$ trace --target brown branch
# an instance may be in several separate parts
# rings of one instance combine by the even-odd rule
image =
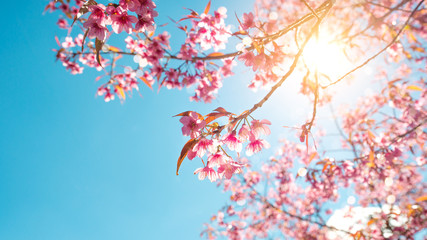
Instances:
[[[361,64],[345,74],[341,77],[335,81],[325,86],[320,86],[324,89],[327,88],[332,85],[334,85],[342,80],[357,70],[363,67],[367,64],[372,60],[385,51],[392,45],[394,44],[400,35],[403,31],[405,27],[418,9],[422,4],[424,1],[425,0],[421,0],[416,7],[411,13],[401,28],[397,33],[391,42],[381,50]]]

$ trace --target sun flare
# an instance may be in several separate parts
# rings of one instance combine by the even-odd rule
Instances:
[[[303,54],[303,58],[304,62],[310,70],[317,70],[321,74],[325,75],[332,79],[338,77],[345,72],[345,70],[349,68],[350,63],[346,56],[344,52],[343,47],[336,43],[332,43],[326,38],[319,37],[318,39],[311,39],[307,44],[304,50]]]

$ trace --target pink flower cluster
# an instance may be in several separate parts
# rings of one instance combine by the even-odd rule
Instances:
[[[154,10],[156,6],[152,0],[120,0],[119,5],[110,4],[106,6],[102,4],[98,4],[89,2],[84,10],[90,12],[88,19],[84,22],[83,27],[87,29],[89,38],[96,38],[102,41],[104,41],[109,31],[107,26],[111,25],[112,30],[117,34],[121,33],[123,30],[129,34],[133,32],[151,31],[154,30],[154,18],[159,14]],[[130,15],[129,12],[135,13],[137,15]]]
[[[271,147],[266,140],[260,138],[263,135],[269,135],[270,131],[269,127],[270,123],[268,120],[252,120],[250,123],[246,118],[237,120],[233,117],[233,114],[226,111],[222,108],[217,108],[214,112],[209,114],[204,117],[197,113],[192,111],[179,114],[181,117],[180,121],[183,125],[182,132],[184,136],[190,136],[193,143],[190,148],[186,149],[188,159],[191,160],[197,157],[203,159],[206,154],[207,158],[206,165],[202,168],[198,168],[194,173],[199,175],[200,181],[207,177],[212,182],[224,177],[230,179],[236,173],[241,173],[244,164],[234,161],[228,152],[226,151],[225,146],[231,151],[236,152],[239,157],[244,143],[249,142],[246,146],[246,155],[250,156],[261,151],[262,149]],[[212,122],[220,117],[229,117],[228,132],[221,137],[221,129],[226,126],[219,126],[218,122]],[[241,125],[239,130],[237,125],[233,126],[233,121],[247,122]]]
[[[69,35],[60,46],[57,57],[72,74],[78,74],[83,72],[83,65],[95,68],[100,71],[109,64],[113,70],[106,71],[105,75],[99,76],[97,80],[110,74],[108,82],[99,87],[98,94],[104,95],[104,100],[109,101],[115,99],[114,94],[121,99],[125,98],[124,93],[133,88],[118,82],[115,69],[117,65],[116,61],[125,53],[116,47],[110,47],[106,43],[111,31],[117,34],[124,32],[131,34],[125,40],[127,50],[126,55],[134,55],[134,61],[140,66],[133,68],[124,66],[125,73],[134,72],[137,78],[130,81],[133,86],[135,82],[145,83],[151,88],[156,79],[159,83],[159,87],[174,88],[181,89],[196,86],[194,95],[190,97],[191,100],[208,102],[212,101],[221,87],[223,78],[233,74],[232,67],[236,65],[234,58],[222,58],[220,64],[212,64],[204,59],[196,60],[207,50],[212,49],[216,51],[224,49],[230,35],[230,26],[225,26],[226,10],[223,6],[210,15],[208,10],[201,14],[193,12],[182,20],[189,19],[190,25],[181,28],[186,31],[187,37],[185,42],[175,57],[170,55],[169,34],[165,32],[154,37],[147,32],[142,38],[140,32],[154,31],[154,19],[157,15],[154,2],[150,0],[120,0],[119,4],[112,4],[104,5],[92,0],[88,1],[75,1],[75,7],[64,1],[51,1],[45,9],[50,11],[61,10],[75,24],[81,24],[84,34],[80,34],[74,40]],[[59,24],[61,28],[71,29],[72,24],[61,18]],[[218,56],[219,52],[214,52],[212,56]],[[82,15],[88,16],[86,20]],[[187,71],[192,67],[193,71]],[[90,39],[97,39],[91,42]],[[85,49],[90,51],[80,51]]]

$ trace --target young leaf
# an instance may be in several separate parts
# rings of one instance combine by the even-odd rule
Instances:
[[[90,29],[87,29],[83,37],[82,42],[82,51],[81,49],[82,53],[83,53],[85,42],[85,40],[88,34],[89,30]]]
[[[99,65],[103,68],[103,67],[100,60],[100,52],[104,43],[102,41],[97,38],[96,39],[95,43],[96,55],[96,59]]]
[[[206,7],[205,6],[204,14],[208,14],[208,13],[210,9],[211,4],[211,0],[209,0],[209,1]]]
[[[126,96],[122,87],[118,85],[115,85],[115,88],[120,95],[123,99],[126,99]]]
[[[208,57],[217,57],[225,55],[223,54],[225,53],[218,52],[214,52],[210,54],[209,53]]]
[[[152,86],[151,85],[145,77],[138,77],[152,90],[153,90]]]
[[[193,111],[187,111],[183,112],[172,117],[183,116],[189,116],[191,112],[195,112]],[[200,114],[196,112],[196,113],[200,119],[203,119],[203,116]]]
[[[181,153],[179,157],[177,162],[177,166],[176,175],[180,175],[178,173],[180,166],[187,155],[189,150],[191,150],[194,146],[199,140],[197,139],[190,139],[184,146],[181,151]]]
[[[416,202],[420,202],[427,201],[427,195],[423,195],[425,196],[418,197],[416,200]]]
[[[311,162],[314,158],[315,156],[316,158],[317,153],[315,152],[311,154],[308,160],[308,164],[312,163]]]
[[[411,90],[418,91],[422,91],[422,88],[418,86],[414,85],[411,85],[406,87],[408,88],[406,89]]]
[[[108,49],[109,51],[116,52],[116,53],[122,51],[118,48],[113,46],[109,46]]]

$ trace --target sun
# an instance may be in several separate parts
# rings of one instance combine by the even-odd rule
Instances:
[[[310,71],[316,71],[320,74],[325,75],[332,79],[336,78],[343,74],[350,67],[350,63],[344,52],[344,47],[338,43],[333,42],[326,37],[319,36],[318,38],[314,38],[309,41],[305,47],[302,56],[304,62],[307,66]]]

